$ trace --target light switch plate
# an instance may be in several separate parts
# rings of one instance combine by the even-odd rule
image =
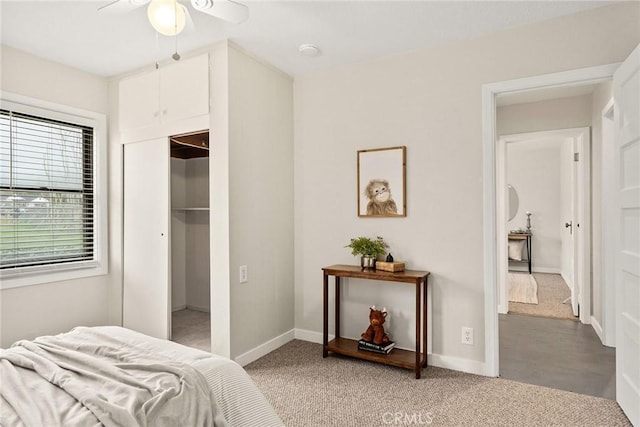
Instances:
[[[246,283],[248,280],[248,269],[247,265],[241,265],[239,271],[239,282],[242,283]]]

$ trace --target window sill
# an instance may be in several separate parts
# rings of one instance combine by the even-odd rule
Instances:
[[[105,275],[109,273],[107,267],[94,262],[90,263],[81,263],[55,267],[44,270],[24,271],[19,272],[11,271],[4,271],[0,272],[0,290],[3,290],[41,284]]]

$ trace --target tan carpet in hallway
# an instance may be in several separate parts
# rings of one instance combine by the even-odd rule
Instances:
[[[614,401],[496,378],[490,378],[430,367],[423,372],[423,378],[417,381],[411,371],[338,356],[322,357],[321,345],[295,340],[245,367],[287,426],[295,427],[416,425],[455,426],[630,426],[629,422]]]
[[[564,319],[578,320],[573,315],[570,303],[563,304],[563,301],[570,296],[570,290],[562,278],[559,274],[537,273],[532,274],[536,280],[538,289],[538,304],[529,304],[509,302],[509,313]]]

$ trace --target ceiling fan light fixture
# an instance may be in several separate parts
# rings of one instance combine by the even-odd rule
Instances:
[[[185,28],[186,20],[186,14],[184,6],[178,3],[177,0],[152,0],[149,4],[147,11],[148,18],[152,26],[159,33],[168,36],[174,36],[180,33]]]

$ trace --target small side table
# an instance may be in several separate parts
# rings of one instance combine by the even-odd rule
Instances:
[[[381,271],[364,271],[360,266],[342,265],[332,265],[322,269],[323,273],[323,357],[327,357],[330,352],[408,369],[414,370],[416,379],[420,378],[423,367],[427,367],[427,279],[430,273],[426,271],[417,271],[409,270],[394,273]],[[396,348],[390,354],[379,354],[358,349],[358,341],[341,337],[340,332],[340,277],[347,277],[399,283],[406,283],[415,285],[416,294],[415,299],[416,320],[415,331],[416,351],[410,351]],[[335,339],[328,341],[329,294],[329,276],[335,276]]]
[[[522,261],[514,260],[509,261],[522,262],[528,262],[528,271],[530,275],[532,272],[532,233],[509,233],[508,238],[510,240],[524,240],[526,241],[525,245],[527,254],[527,259]]]

